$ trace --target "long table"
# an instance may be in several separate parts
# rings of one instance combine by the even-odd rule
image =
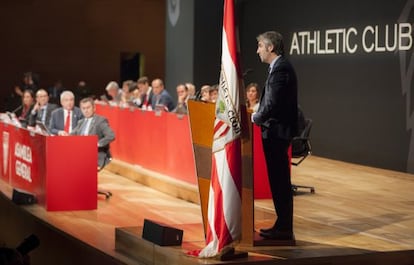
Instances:
[[[47,136],[0,121],[0,134],[2,138],[2,143],[0,147],[0,177],[5,183],[18,190],[35,195],[39,203],[49,211],[78,210],[91,210],[97,208],[97,136]]]
[[[125,162],[138,165],[150,170],[164,174],[178,180],[193,184],[197,184],[194,154],[192,144],[189,120],[187,115],[178,115],[174,113],[164,112],[145,111],[137,108],[125,108],[109,105],[97,104],[96,109],[97,113],[108,118],[110,125],[115,132],[116,137],[115,141],[111,143],[111,150],[113,157]],[[255,198],[259,199],[264,198],[270,198],[271,196],[267,178],[266,168],[260,134],[260,127],[253,126],[254,190]]]

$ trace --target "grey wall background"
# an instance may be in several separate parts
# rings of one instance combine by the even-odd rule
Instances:
[[[218,83],[219,78],[221,46],[221,36],[223,0],[202,1],[184,0],[167,0],[166,5],[167,14],[166,23],[166,86],[172,95],[176,96],[175,89],[178,83],[189,82],[193,82],[198,90],[203,84],[214,84]],[[179,16],[176,26],[171,25],[168,15],[168,8],[173,5],[179,7]]]
[[[353,54],[309,55],[292,54],[290,58],[296,69],[299,81],[299,101],[308,117],[314,120],[312,135],[314,154],[325,157],[378,167],[403,171],[414,172],[413,160],[410,156],[412,125],[411,119],[412,113],[410,93],[404,93],[402,85],[402,73],[407,70],[400,69],[401,57],[405,54],[397,51],[365,53],[361,47]],[[325,0],[311,1],[298,0],[286,1],[276,1],[257,0],[253,1],[239,1],[239,13],[241,33],[242,60],[246,66],[255,70],[248,76],[246,82],[255,81],[263,84],[266,66],[260,63],[256,54],[256,37],[259,33],[269,30],[276,30],[284,34],[287,53],[290,49],[293,32],[319,30],[323,32],[328,29],[356,27],[360,36],[365,27],[378,25],[379,29],[383,31],[386,24],[393,25],[398,22],[401,15],[406,12],[405,20],[412,24],[413,20],[411,9],[413,1],[400,0],[394,1],[329,1]],[[405,90],[412,91],[411,78],[407,78]],[[384,43],[384,33],[378,37],[380,44]],[[412,50],[411,48],[406,56],[410,61]]]
[[[414,173],[414,147],[411,140],[414,123],[412,116],[412,71],[409,65],[413,60],[411,56],[413,49],[406,51],[364,52],[360,43],[356,53],[288,55],[296,69],[299,81],[299,101],[307,116],[313,119],[312,141],[314,154],[319,156],[382,168]],[[287,54],[289,53],[293,32],[320,30],[321,34],[330,29],[355,27],[360,39],[365,26],[378,26],[379,31],[378,40],[380,45],[384,46],[385,25],[389,25],[393,35],[393,24],[400,22],[413,23],[412,0],[363,1],[296,0],[286,1],[262,0],[237,0],[236,5],[240,38],[242,71],[251,70],[245,77],[245,83],[256,82],[263,86],[267,66],[261,63],[256,53],[256,35],[268,30],[276,30],[284,34]],[[221,36],[223,0],[193,1],[194,30],[186,28],[187,34],[194,34],[193,51],[185,60],[192,60],[193,74],[193,82],[199,87],[206,83],[212,84],[217,82],[220,64],[221,46]],[[374,37],[368,36],[368,41],[374,41]],[[168,34],[167,42],[173,41]],[[322,39],[320,45],[326,45]],[[171,69],[166,69],[168,76]]]
[[[166,55],[165,62],[166,68],[165,83],[166,87],[172,95],[176,95],[176,87],[179,83],[188,82],[193,82],[193,78],[194,44],[194,0],[189,0],[171,1],[166,1]]]

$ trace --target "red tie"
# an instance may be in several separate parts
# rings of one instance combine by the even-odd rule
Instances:
[[[64,126],[64,131],[68,133],[69,133],[70,125],[70,109],[67,114]]]
[[[147,94],[144,94],[143,99],[143,106],[147,106],[148,105],[148,101]]]

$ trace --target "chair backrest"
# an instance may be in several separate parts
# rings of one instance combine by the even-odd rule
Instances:
[[[307,118],[306,120],[305,118],[305,126],[303,130],[298,137],[294,137],[292,140],[292,157],[295,158],[302,158],[299,162],[295,163],[296,162],[292,162],[293,165],[297,165],[301,163],[307,156],[311,154],[310,134],[312,126],[312,119]]]
[[[304,130],[300,133],[299,137],[304,138],[309,138],[312,127],[312,123],[313,123],[312,119],[306,118],[305,121],[305,126]]]
[[[108,145],[107,149],[103,150],[99,148],[98,149],[98,172],[102,170],[105,166],[111,162],[112,158],[112,156]]]

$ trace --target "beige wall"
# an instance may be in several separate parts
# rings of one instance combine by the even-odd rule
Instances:
[[[111,80],[119,81],[120,57],[120,52],[139,52],[146,57],[145,72],[150,78],[159,77],[163,78],[165,69],[165,0],[65,0],[61,1],[51,0],[1,0],[0,5],[0,52],[1,56],[0,93],[2,98],[9,93],[14,84],[21,81],[23,72],[30,70],[39,73],[41,86],[46,88],[52,85],[55,80],[61,79],[66,88],[73,88],[79,80],[83,79],[96,91],[102,92],[107,82]]]

